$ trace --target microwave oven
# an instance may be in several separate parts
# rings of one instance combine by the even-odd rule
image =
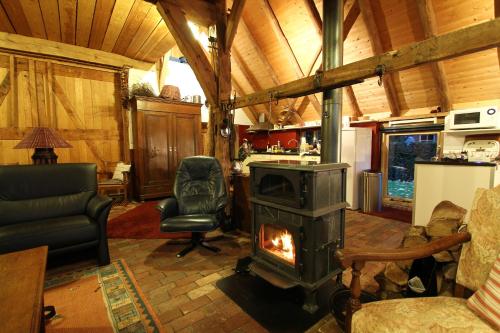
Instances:
[[[453,130],[480,129],[500,129],[500,112],[497,107],[481,107],[481,108],[462,110],[456,110],[450,111],[449,115],[446,118],[445,125],[446,129]]]

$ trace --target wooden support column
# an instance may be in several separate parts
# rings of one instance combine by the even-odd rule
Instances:
[[[380,29],[377,23],[373,9],[373,2],[377,1],[379,0],[358,0],[359,6],[370,37],[370,41],[372,45],[373,52],[377,55],[381,54],[387,51],[382,42],[380,34]],[[392,74],[389,73],[383,76],[383,84],[391,112],[391,116],[395,117],[400,116],[400,108],[396,86]]]
[[[214,123],[211,124],[213,129],[213,139],[215,146],[214,156],[218,159],[221,164],[226,181],[226,186],[229,186],[230,166],[230,149],[232,149],[230,139],[222,137],[220,132],[224,119],[229,117],[229,110],[224,110],[224,103],[230,100],[231,94],[231,71],[230,52],[226,47],[227,19],[226,8],[226,0],[217,0],[215,4],[215,10],[217,38],[217,56],[215,61],[217,62],[216,70],[217,84],[217,107],[215,111]],[[226,209],[229,213],[229,208]]]
[[[129,67],[123,67],[119,74],[119,81],[121,104],[121,120],[122,127],[120,130],[121,142],[123,143],[122,148],[122,153],[124,163],[129,163],[131,159],[130,156],[129,130],[129,109],[128,111],[129,103],[129,94],[128,90],[129,78]]]
[[[446,112],[450,111],[452,108],[452,104],[450,98],[449,87],[446,78],[443,62],[434,62],[430,64],[433,76],[437,89],[442,110]],[[435,15],[432,6],[431,0],[417,0],[417,4],[419,16],[424,33],[424,38],[431,38],[437,34],[437,28]]]
[[[17,72],[16,60],[14,56],[10,54],[9,59],[9,71],[11,91],[9,118],[8,123],[10,127],[18,127],[19,125],[18,100],[17,97],[17,75],[16,70]]]
[[[275,36],[284,50],[289,62],[292,66],[295,72],[297,78],[303,78],[305,75],[292,49],[290,44],[284,33],[278,20],[268,0],[261,0],[264,11],[267,18],[271,23],[272,29]],[[312,94],[311,96],[307,96],[314,107],[316,111],[320,116],[321,113],[321,105],[316,96]]]

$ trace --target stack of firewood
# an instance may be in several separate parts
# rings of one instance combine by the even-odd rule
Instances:
[[[420,246],[444,236],[447,236],[457,232],[459,228],[462,224],[466,213],[466,210],[448,201],[442,201],[434,209],[429,222],[426,227],[420,226],[412,226],[403,238],[402,243],[400,247],[405,248]],[[409,273],[413,260],[390,262],[382,272],[374,277],[379,284],[379,297],[383,299],[399,298],[404,297],[404,293],[408,287]],[[432,255],[438,264],[436,274],[438,295],[451,296],[455,285],[455,279],[461,248],[461,244],[447,250]]]

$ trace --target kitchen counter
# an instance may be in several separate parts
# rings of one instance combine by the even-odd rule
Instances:
[[[290,156],[288,155],[297,156],[302,155],[298,152],[281,152],[277,153],[267,152],[254,152],[250,154],[253,155],[283,155]],[[303,153],[302,156],[320,156],[320,154],[318,153]]]
[[[492,188],[500,183],[500,170],[495,163],[486,163],[443,161],[435,162],[415,162],[414,190],[413,203],[413,225],[424,226],[428,224],[430,217],[435,206],[440,202],[444,200],[450,201],[468,211],[466,219],[470,213],[472,202],[477,188]]]
[[[496,163],[488,162],[476,162],[460,161],[456,161],[450,160],[448,161],[415,161],[415,164],[419,164],[440,165],[445,165],[466,166],[485,166],[489,167],[496,166]]]

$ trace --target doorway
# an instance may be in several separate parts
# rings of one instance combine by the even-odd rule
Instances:
[[[404,205],[410,205],[413,198],[414,188],[414,171],[415,161],[430,161],[437,153],[440,137],[438,131],[433,132],[413,132],[384,134],[383,142],[382,161],[384,203],[393,202],[398,202]]]

